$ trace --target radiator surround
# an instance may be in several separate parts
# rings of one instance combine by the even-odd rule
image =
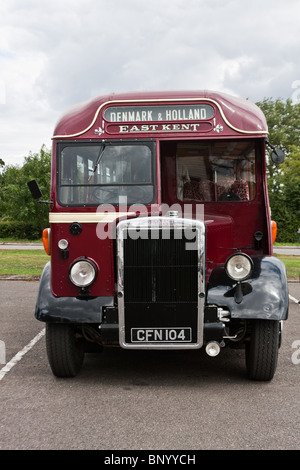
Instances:
[[[117,228],[117,287],[119,326],[119,342],[122,348],[141,349],[196,349],[202,347],[203,341],[204,307],[205,295],[205,224],[199,220],[179,218],[175,216],[167,217],[156,217],[141,217],[121,221]],[[177,331],[184,336],[184,340],[173,339]],[[151,331],[162,338],[154,341]],[[138,331],[143,340],[137,341]]]

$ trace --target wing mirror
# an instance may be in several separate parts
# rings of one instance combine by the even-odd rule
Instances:
[[[279,164],[283,163],[283,162],[285,158],[284,152],[278,148],[274,148],[271,154],[271,158],[272,160],[275,164]]]
[[[51,201],[43,201],[39,199],[43,196],[43,195],[41,190],[36,180],[32,180],[27,183],[27,185],[30,191],[33,198],[38,200],[39,203],[43,203],[50,204],[53,202]]]
[[[29,181],[27,184],[32,196],[35,199],[40,199],[42,196],[43,195],[36,180],[31,180],[33,181]]]
[[[272,149],[271,158],[271,160],[276,164],[280,164],[284,162],[285,156],[284,152],[280,149],[273,146],[270,142],[266,141],[267,145]]]

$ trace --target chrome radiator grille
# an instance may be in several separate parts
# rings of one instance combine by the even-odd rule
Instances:
[[[147,239],[132,239],[129,232],[125,241],[124,239],[124,300],[127,302],[145,302],[149,303],[158,302],[193,302],[197,303],[198,291],[197,273],[198,269],[198,254],[196,250],[186,250],[186,243],[190,241],[185,238],[183,231],[177,231],[173,230],[168,233],[169,238],[165,239],[162,231],[159,231],[159,239],[151,239],[151,234],[149,230],[147,234]]]
[[[120,222],[117,232],[118,258],[118,288],[120,343],[123,347],[142,348],[191,348],[201,347],[202,341],[204,282],[204,250],[205,242],[204,226],[201,222],[189,221],[182,219],[160,218],[140,218]],[[154,337],[175,338],[171,341],[138,341],[139,336],[141,339]]]

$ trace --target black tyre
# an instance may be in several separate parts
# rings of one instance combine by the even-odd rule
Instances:
[[[84,348],[82,339],[77,337],[76,332],[76,327],[71,324],[64,324],[48,323],[46,326],[46,344],[48,360],[52,371],[55,376],[67,378],[76,376],[79,372],[82,366],[84,357]]]
[[[270,381],[273,377],[275,373],[278,359],[279,341],[280,334],[278,321],[268,320],[253,320],[252,325],[250,340],[249,344],[246,345],[246,364],[248,376],[250,379],[260,381]]]

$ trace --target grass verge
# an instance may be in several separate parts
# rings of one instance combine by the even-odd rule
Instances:
[[[40,276],[46,263],[51,259],[43,250],[0,250],[0,276]],[[299,279],[300,271],[300,256],[284,255],[274,255],[283,261],[287,270],[287,274],[289,278],[295,278]]]
[[[286,267],[287,273],[288,278],[295,278],[299,279],[300,273],[300,258],[299,256],[291,255],[279,255],[277,254],[273,256],[275,256],[283,261]]]
[[[45,265],[51,258],[42,250],[0,250],[0,276],[7,275],[11,275],[13,276],[17,275],[26,276],[40,276]]]

